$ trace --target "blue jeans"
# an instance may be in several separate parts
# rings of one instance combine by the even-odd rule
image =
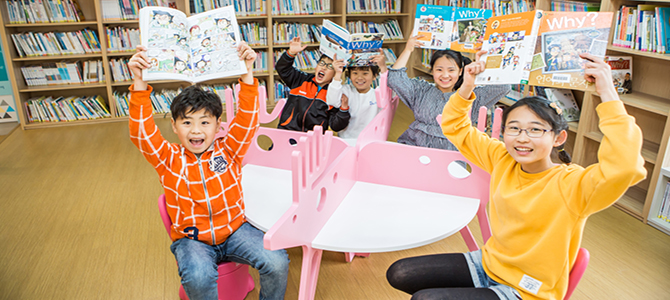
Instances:
[[[500,299],[507,300],[520,300],[522,298],[518,291],[514,288],[497,282],[490,278],[486,273],[483,267],[481,249],[476,251],[464,253],[472,278],[475,288],[487,288],[496,293]]]
[[[284,250],[269,251],[263,247],[263,241],[264,233],[246,222],[221,244],[213,246],[197,241],[186,238],[179,239],[171,245],[171,249],[177,261],[182,284],[186,293],[191,300],[207,299],[218,300],[217,281],[218,277],[217,264],[223,261],[228,261],[246,264],[258,270],[260,275],[260,299],[283,299],[286,291],[289,266],[288,253]]]

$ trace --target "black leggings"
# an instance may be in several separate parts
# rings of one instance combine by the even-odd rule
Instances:
[[[459,253],[450,253],[406,258],[397,261],[390,266],[387,272],[387,281],[395,288],[410,294],[413,300],[435,299],[482,300],[500,300],[494,291],[487,288],[475,288],[465,256]]]

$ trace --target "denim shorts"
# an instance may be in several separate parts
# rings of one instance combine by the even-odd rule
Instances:
[[[471,275],[475,288],[488,288],[495,292],[501,300],[521,300],[522,298],[518,291],[514,288],[497,282],[489,277],[484,270],[482,262],[482,256],[481,249],[473,252],[464,253]]]

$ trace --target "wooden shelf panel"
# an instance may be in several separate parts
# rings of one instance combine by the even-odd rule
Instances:
[[[136,52],[134,51],[118,51],[116,52],[109,52],[108,51],[107,56],[112,57],[119,56],[131,56]]]
[[[110,117],[108,118],[97,119],[91,120],[83,120],[64,122],[41,122],[29,123],[25,125],[25,129],[30,129],[45,128],[65,126],[82,125],[89,124],[104,123],[120,121],[124,120],[123,118],[115,117]],[[124,119],[127,121],[127,118]]]
[[[290,44],[275,44],[274,43],[273,48],[289,48]],[[312,47],[317,47],[321,45],[318,43],[303,43],[303,46]]]
[[[236,16],[236,20],[240,21],[255,20],[264,20],[268,18],[268,16],[266,15],[258,15],[256,16]]]
[[[638,92],[634,92],[630,94],[620,94],[620,99],[627,105],[655,113],[661,115],[666,116],[670,115],[670,99],[663,98]]]
[[[148,84],[153,85],[157,84],[174,83],[184,82],[186,81],[174,80],[158,80],[156,81],[149,81]],[[129,86],[134,83],[133,82],[131,79],[130,81],[114,82],[110,85],[115,86]]]
[[[576,122],[568,122],[568,130],[573,132],[576,133],[578,128],[578,125],[579,123],[575,121]]]
[[[670,222],[661,219],[661,218],[656,217],[652,217],[647,220],[648,224],[652,226],[669,235],[670,235]]]
[[[124,24],[139,24],[139,20],[138,19],[128,20],[121,20],[107,19],[102,22],[105,25]]]
[[[10,28],[24,28],[52,26],[82,26],[97,25],[97,21],[84,21],[80,22],[54,22],[32,23],[23,23],[5,24],[5,27]]]
[[[656,164],[656,160],[658,152],[660,147],[659,144],[648,140],[643,140],[643,145],[641,150],[641,154],[646,162],[648,162],[652,164]],[[584,134],[584,137],[588,138],[599,143],[602,141],[603,135],[601,132],[592,131]]]
[[[96,53],[94,54],[82,54],[62,55],[40,56],[36,56],[20,58],[13,58],[12,61],[31,61],[52,60],[75,59],[81,59],[102,58],[102,53]]]
[[[656,59],[669,60],[670,62],[670,54],[657,54],[659,53],[641,51],[632,49],[619,47],[610,45],[608,45],[607,49],[613,51],[625,53],[633,55],[643,56],[652,58]]]
[[[331,18],[342,17],[342,14],[314,14],[310,15],[304,14],[306,15],[272,15],[273,20],[274,19],[303,19],[316,18],[320,19],[327,18]]]
[[[373,17],[405,17],[411,15],[408,13],[349,13],[345,16],[348,18],[354,18]]]
[[[614,205],[638,219],[641,220],[643,219],[642,215],[646,194],[647,192],[643,189],[636,186],[632,186]]]
[[[101,88],[106,88],[106,83],[87,83],[83,84],[76,84],[56,85],[34,86],[26,87],[19,90],[20,93],[43,92],[42,91],[64,90],[77,89]]]
[[[419,66],[414,66],[414,69],[421,72],[428,74],[430,74],[431,73],[429,69],[421,65],[417,65]]]

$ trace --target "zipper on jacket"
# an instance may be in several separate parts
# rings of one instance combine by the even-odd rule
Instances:
[[[211,232],[212,240],[212,244],[216,246],[216,241],[213,222],[212,215],[212,209],[206,185],[206,182],[203,169],[202,166],[200,156],[198,156],[198,161],[199,169],[204,190],[206,198],[208,209],[209,219]]]
[[[304,114],[303,117],[302,128],[302,132],[306,132],[305,129],[305,122],[306,116],[310,109],[316,99],[318,99],[318,95],[322,87],[317,84],[317,92],[311,102],[307,109],[306,109]],[[314,128],[310,129],[313,130],[313,129]],[[325,128],[324,130],[326,130]]]

